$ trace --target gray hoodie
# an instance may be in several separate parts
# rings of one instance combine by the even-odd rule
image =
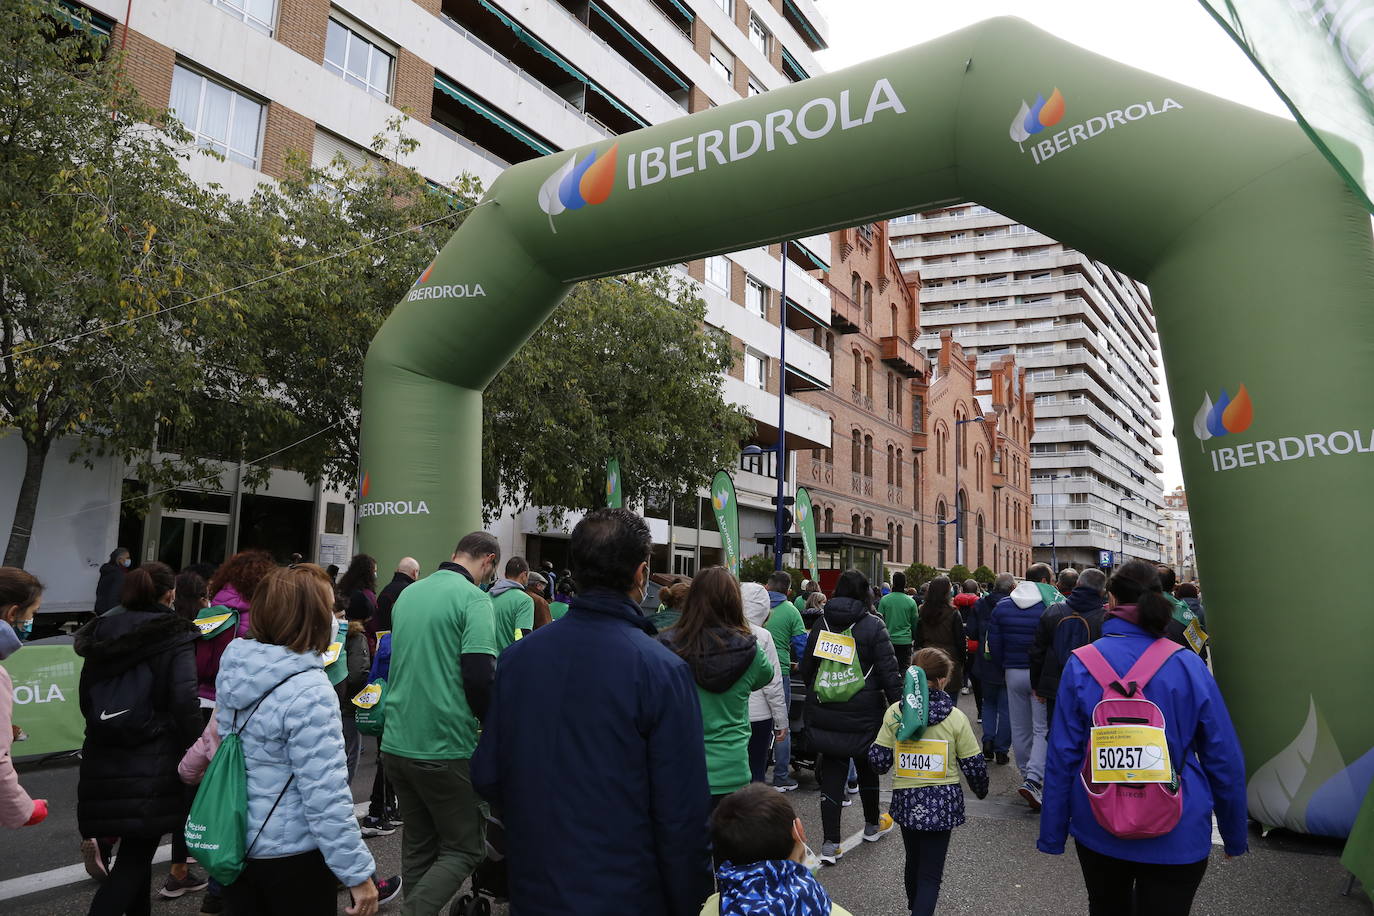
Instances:
[[[790,677],[784,682],[774,640],[770,632],[763,626],[771,611],[771,603],[766,588],[758,583],[744,583],[741,587],[745,616],[758,642],[774,669],[774,677],[766,686],[752,692],[749,699],[750,722],[772,719],[776,730],[788,728],[788,714],[784,691],[790,688]]]

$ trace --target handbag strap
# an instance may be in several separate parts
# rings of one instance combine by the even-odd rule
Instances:
[[[279,805],[294,779],[294,773],[292,773],[279,793],[272,807],[263,821],[245,853],[245,860],[249,858],[267,823]]]
[[[263,703],[276,689],[288,681],[297,676],[313,669],[308,668],[296,672],[280,680],[261,696],[254,705],[241,727],[237,723],[237,717],[238,711],[235,712],[235,734],[240,733]],[[267,815],[260,826],[245,854],[245,859],[250,857],[252,851],[271,817],[275,812],[294,779],[294,773],[292,773],[282,788]]]

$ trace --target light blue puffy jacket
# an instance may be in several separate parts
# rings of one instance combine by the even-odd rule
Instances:
[[[251,844],[291,774],[295,776],[251,851],[251,858],[279,858],[319,849],[334,875],[347,886],[356,886],[372,876],[376,865],[364,843],[353,811],[337,695],[323,670],[321,656],[242,638],[233,640],[222,656],[216,683],[216,716],[220,735],[231,734],[237,713],[247,774],[248,808],[246,843]],[[296,672],[304,672],[273,689],[279,682]],[[261,698],[261,706],[249,716]]]

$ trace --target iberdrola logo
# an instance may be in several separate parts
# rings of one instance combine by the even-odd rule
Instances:
[[[370,473],[365,472],[362,479],[359,490],[361,497],[365,498],[369,495],[370,489]]]
[[[1056,86],[1047,100],[1043,95],[1037,95],[1034,105],[1029,105],[1023,100],[1019,110],[1010,127],[1010,138],[1024,151],[1023,142],[1060,122],[1065,114],[1065,98]]]
[[[618,480],[618,476],[615,471],[608,471],[606,482],[606,495],[608,499],[615,491]]]
[[[717,511],[723,511],[729,503],[730,499],[730,494],[728,490],[723,487],[713,493],[713,508]]]
[[[573,153],[563,167],[556,170],[542,185],[539,192],[539,206],[549,217],[550,229],[556,233],[553,217],[567,210],[577,210],[590,205],[599,205],[608,199],[614,187],[618,144],[614,144],[601,155],[592,150],[580,162]]]
[[[804,503],[797,503],[797,522],[800,524],[805,523],[807,517],[809,513],[809,507]]]
[[[1200,442],[1230,434],[1241,433],[1249,429],[1253,421],[1253,404],[1245,385],[1241,384],[1233,399],[1223,387],[1215,403],[1206,391],[1202,404],[1194,419],[1193,432]]]
[[[434,268],[434,261],[432,261],[412,285],[414,288],[428,283]]]

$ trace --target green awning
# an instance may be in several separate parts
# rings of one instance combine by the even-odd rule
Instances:
[[[524,43],[553,63],[574,79],[582,83],[604,98],[614,107],[641,127],[649,126],[648,122],[637,115],[596,82],[584,74],[559,54],[526,29],[517,21],[487,0],[478,0],[480,5],[499,19]]]
[[[786,48],[782,48],[782,54],[784,69],[790,68],[794,73],[796,81],[804,80],[809,78],[809,74],[792,56]]]
[[[792,0],[784,0],[784,6],[799,23],[806,36],[819,51],[828,48],[826,43],[815,30],[807,18]]]
[[[673,6],[690,22],[694,21],[694,14],[679,0],[667,0]]]
[[[115,22],[92,10],[64,0],[59,0],[55,5],[55,12],[75,29],[89,29],[91,32],[108,37],[111,35]],[[83,21],[83,14],[89,17],[89,23]]]
[[[436,72],[434,79],[435,88],[487,119],[542,155],[548,155],[558,150],[539,139],[509,118],[457,86],[454,82]]]
[[[677,85],[684,90],[689,90],[690,86],[685,82],[662,60],[652,51],[634,36],[594,0],[591,1],[590,8],[596,13],[642,54],[654,64]]]
[[[795,248],[801,254],[817,269],[828,272],[831,266],[823,260],[814,252],[801,242],[793,240],[789,242],[789,247]]]

